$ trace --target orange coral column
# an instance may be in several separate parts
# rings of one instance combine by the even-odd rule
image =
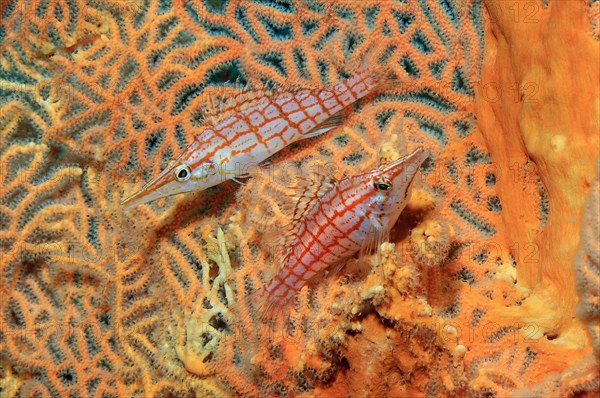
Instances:
[[[587,4],[582,1],[552,1],[546,9],[540,3],[528,1],[504,2],[483,0],[487,8],[486,33],[486,48],[480,86],[477,95],[477,117],[492,158],[496,164],[511,165],[497,184],[502,203],[511,203],[503,214],[510,238],[522,248],[533,241],[539,252],[534,261],[517,261],[519,282],[521,286],[559,293],[551,298],[563,318],[556,323],[561,325],[571,317],[577,300],[574,289],[573,260],[578,245],[582,206],[594,175],[594,167],[599,148],[599,44],[592,36]],[[548,194],[549,212],[545,228],[538,228],[539,197],[536,171]]]

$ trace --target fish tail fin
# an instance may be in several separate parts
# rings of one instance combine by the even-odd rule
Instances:
[[[330,37],[327,43],[327,50],[330,60],[337,69],[351,74],[364,72],[369,70],[375,65],[377,65],[375,44],[364,43],[358,47],[351,53],[344,49],[345,45],[345,38],[344,33],[338,30]],[[366,47],[366,49],[361,51],[359,47]]]
[[[381,69],[380,62],[380,56],[378,50],[378,44],[374,43],[369,44],[360,57],[357,71],[360,73],[365,72],[373,72],[376,70]]]
[[[362,44],[354,50],[348,59],[344,50],[344,35],[341,31],[337,31],[332,35],[327,44],[327,49],[331,61],[339,71],[345,71],[350,74],[361,73],[367,72],[383,85],[396,85],[404,82],[398,75],[393,72],[392,68],[386,65],[385,59],[387,58],[386,54],[390,49],[379,42],[367,42]]]
[[[281,329],[274,320],[270,320],[271,316],[276,315],[279,311],[277,307],[276,302],[270,299],[265,288],[262,287],[247,294],[238,294],[236,302],[228,306],[230,325],[232,332],[225,344],[235,344],[238,354],[243,356],[247,365],[256,364],[255,360],[265,345],[276,341],[276,337],[280,334],[276,332]]]
[[[375,80],[379,83],[379,87],[384,87],[388,88],[393,87],[397,87],[403,84],[407,84],[407,80],[402,79],[399,75],[394,72],[393,70],[380,67],[380,69],[371,73],[375,78]]]
[[[244,339],[256,342],[263,336],[273,332],[280,325],[284,311],[284,306],[271,296],[264,286],[255,290],[251,293],[239,298],[238,301],[229,308],[234,318],[235,323],[239,326],[241,335]]]
[[[409,82],[393,71],[392,67],[385,62],[387,49],[379,43],[370,43],[367,46],[359,60],[359,64],[357,70],[358,73],[368,73],[383,87],[394,86]]]

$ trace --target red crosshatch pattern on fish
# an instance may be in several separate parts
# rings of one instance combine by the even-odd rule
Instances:
[[[337,181],[325,177],[311,189],[305,189],[298,202],[299,206],[294,213],[290,249],[278,274],[261,289],[256,291],[257,309],[258,318],[264,319],[279,314],[302,287],[312,281],[315,276],[327,269],[335,273],[347,258],[366,247],[379,247],[404,208],[408,200],[412,181],[420,166],[430,155],[429,151],[420,147],[412,153],[387,165]]]
[[[377,77],[373,71],[362,71],[344,81],[325,89],[288,92],[275,96],[264,95],[249,103],[244,103],[238,110],[208,126],[194,140],[179,158],[140,190],[122,202],[127,207],[133,207],[166,196],[209,188],[227,180],[242,177],[239,173],[240,165],[258,164],[292,143],[302,139],[318,136],[341,125],[343,110],[358,100],[373,92],[384,79]]]

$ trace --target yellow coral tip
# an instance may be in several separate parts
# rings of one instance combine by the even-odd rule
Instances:
[[[52,43],[46,43],[41,47],[41,51],[44,55],[48,55],[52,53],[56,48]]]
[[[457,355],[461,355],[461,356],[465,354],[468,350],[467,349],[464,345],[460,344],[454,348],[454,353]]]
[[[551,146],[553,151],[555,152],[559,152],[563,150],[565,148],[566,144],[566,136],[562,135],[554,135],[551,139]]]
[[[458,331],[457,330],[454,326],[448,325],[446,328],[446,330],[447,334],[453,337],[457,336],[458,335]]]

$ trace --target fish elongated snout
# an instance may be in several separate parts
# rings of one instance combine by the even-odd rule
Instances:
[[[385,166],[384,172],[393,179],[400,175],[404,177],[405,181],[402,182],[409,182],[417,173],[423,162],[431,155],[430,151],[422,147],[419,147],[411,153]]]
[[[140,190],[131,195],[122,201],[121,204],[125,209],[130,209],[142,204],[147,203],[154,199],[156,199],[144,189],[140,189]]]
[[[171,167],[166,169],[154,179],[147,183],[139,190],[122,201],[121,204],[125,209],[130,209],[139,205],[144,204],[157,199],[179,193],[179,186],[177,186],[177,182],[170,177],[172,173]]]

